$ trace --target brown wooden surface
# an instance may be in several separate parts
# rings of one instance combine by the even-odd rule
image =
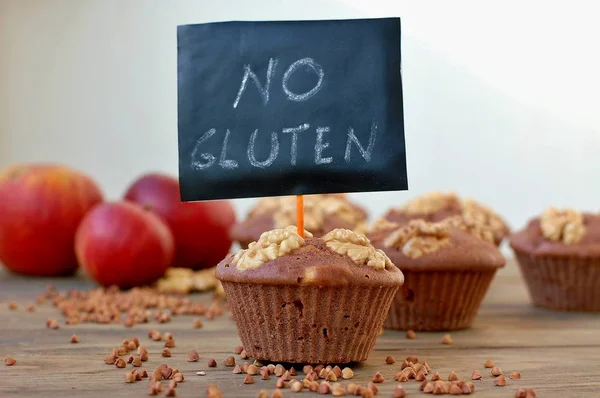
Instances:
[[[192,329],[192,316],[176,316],[171,323],[160,325],[152,323],[127,329],[122,326],[83,325],[65,326],[57,310],[48,304],[38,307],[35,313],[25,313],[24,305],[34,301],[50,280],[26,279],[0,271],[0,356],[11,355],[19,361],[13,368],[0,364],[0,397],[16,396],[57,397],[126,397],[147,396],[147,381],[124,384],[124,370],[103,363],[104,356],[124,339],[136,336],[150,349],[150,359],[142,368],[150,370],[162,363],[179,368],[187,379],[177,387],[177,397],[203,397],[208,383],[216,383],[227,397],[254,397],[260,389],[274,390],[275,379],[262,382],[258,376],[254,385],[243,385],[243,375],[235,375],[221,363],[227,355],[234,355],[239,363],[244,362],[231,352],[239,342],[234,324],[227,315],[204,323],[204,329]],[[417,333],[417,340],[407,340],[402,332],[384,331],[368,361],[359,365],[353,365],[356,375],[352,382],[365,384],[377,370],[387,379],[381,384],[378,396],[389,397],[394,386],[393,376],[400,368],[401,359],[416,354],[420,360],[425,360],[445,378],[452,369],[463,379],[469,379],[474,368],[482,371],[484,379],[476,382],[476,397],[513,397],[517,387],[534,387],[539,397],[600,397],[600,315],[559,313],[534,308],[530,303],[516,266],[511,263],[497,275],[472,329],[452,333],[454,345],[441,345],[442,333]],[[517,381],[509,380],[507,387],[497,387],[483,364],[487,358],[494,359],[506,374],[513,370],[521,371],[522,379]],[[152,328],[173,333],[177,345],[171,358],[160,358],[162,344],[149,341],[146,333]],[[91,283],[80,277],[52,281],[59,290],[91,287]],[[417,382],[413,380],[403,384],[409,396],[421,396]],[[51,317],[60,319],[61,329],[48,330],[44,322]],[[202,358],[196,363],[187,363],[187,353],[192,349],[197,349]],[[20,303],[19,311],[9,311],[6,303],[12,299]],[[399,361],[394,365],[385,365],[386,355],[392,355]],[[211,295],[194,295],[193,300],[210,302]],[[213,369],[206,366],[207,358],[215,358],[219,365]],[[81,338],[80,344],[70,344],[69,339],[74,332]],[[206,370],[206,376],[196,376],[198,370]],[[283,396],[290,396],[294,394],[287,388]],[[303,395],[317,396],[304,390]]]

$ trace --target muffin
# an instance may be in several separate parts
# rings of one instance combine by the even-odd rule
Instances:
[[[357,230],[363,229],[367,218],[367,212],[362,208],[348,200],[344,194],[318,194],[304,196],[304,218],[305,228],[313,233],[315,237],[320,237],[332,230],[338,228]],[[242,248],[246,248],[250,242],[257,241],[262,233],[275,228],[279,229],[296,224],[296,196],[285,196],[283,197],[269,197],[259,199],[256,206],[250,211],[247,219],[233,226],[230,235],[233,240],[239,243]]]
[[[403,282],[403,274],[382,251],[375,249],[364,235],[346,229],[336,229],[319,238],[305,231],[305,239],[298,235],[295,226],[265,232],[246,249],[227,257],[217,265],[216,277],[222,282],[244,348],[249,356],[261,360],[280,362],[321,364],[344,363],[366,360],[372,350],[394,296]]]
[[[374,246],[384,251],[395,265],[401,269],[406,280],[396,295],[384,324],[385,328],[401,330],[434,331],[463,329],[470,327],[477,313],[481,303],[497,270],[505,265],[505,260],[494,242],[494,234],[490,229],[458,216],[454,216],[437,223],[428,222],[423,220],[412,220],[403,226],[385,219],[376,222],[369,237]]]
[[[534,305],[554,310],[590,312],[600,312],[600,215],[580,212],[572,209],[559,210],[553,207],[546,210],[538,217],[531,220],[525,228],[509,237],[509,243],[514,252]]]
[[[421,219],[432,222],[437,222],[453,216],[459,215],[467,220],[484,225],[492,231],[494,235],[494,244],[499,245],[508,234],[509,230],[508,226],[500,216],[487,207],[471,199],[464,199],[460,198],[454,193],[445,193],[435,191],[419,196],[400,207],[389,210],[385,217],[387,219],[404,225],[409,221],[415,219]]]

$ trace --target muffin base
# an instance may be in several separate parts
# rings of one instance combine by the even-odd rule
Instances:
[[[443,271],[419,272],[403,271],[405,282],[396,295],[384,324],[384,328],[400,330],[429,331],[449,331],[470,328],[497,269],[491,269],[486,271]]]
[[[533,256],[525,252],[514,250],[522,275],[525,280],[532,301],[536,306],[553,310],[579,312],[600,312],[600,259],[568,257]]]
[[[277,286],[227,282],[222,282],[244,348],[250,357],[261,360],[277,362],[323,364],[339,364],[366,360],[372,351],[386,315],[398,287],[385,287],[349,286],[341,288],[333,288],[310,286]]]

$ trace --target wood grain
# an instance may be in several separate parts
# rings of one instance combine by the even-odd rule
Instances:
[[[227,397],[255,397],[260,389],[274,390],[275,378],[262,382],[258,376],[254,385],[243,385],[243,375],[235,375],[221,363],[226,356],[233,355],[239,363],[244,362],[231,351],[239,342],[235,326],[228,315],[204,323],[203,329],[192,329],[192,316],[176,316],[171,323],[159,325],[153,323],[127,329],[122,326],[81,325],[65,326],[56,309],[47,304],[40,306],[32,313],[25,312],[24,307],[43,291],[47,283],[52,282],[61,290],[74,288],[83,289],[94,286],[82,277],[63,279],[28,279],[0,271],[0,356],[11,355],[17,359],[17,364],[11,367],[0,365],[0,397],[48,397],[52,396],[95,397],[105,396],[118,397],[148,396],[146,381],[129,384],[124,383],[124,370],[103,363],[103,357],[124,339],[136,336],[150,349],[150,359],[142,368],[150,370],[162,363],[179,368],[187,379],[177,387],[177,397],[202,397],[208,383],[216,383]],[[400,368],[401,360],[410,354],[428,362],[444,378],[453,369],[461,379],[469,379],[473,369],[479,369],[485,375],[482,381],[476,381],[476,397],[513,397],[517,387],[533,387],[540,397],[600,397],[600,314],[558,313],[532,307],[516,266],[510,263],[495,279],[472,329],[452,333],[454,344],[445,346],[440,343],[443,333],[417,333],[417,340],[407,340],[402,332],[385,331],[368,361],[353,365],[356,375],[353,383],[366,383],[377,370],[385,377],[378,396],[389,397],[394,386],[393,376]],[[521,371],[521,380],[509,380],[506,387],[493,386],[493,378],[482,364],[489,358],[494,359],[506,374],[513,370]],[[146,332],[152,328],[173,333],[177,344],[170,359],[160,357],[162,345],[149,339]],[[403,384],[409,396],[421,395],[417,382],[412,380]],[[61,328],[57,330],[48,330],[44,322],[51,317],[61,319]],[[199,362],[187,363],[187,353],[192,349],[197,349],[201,357]],[[20,303],[18,311],[10,311],[6,303],[13,300]],[[385,357],[392,354],[398,361],[395,365],[385,365]],[[193,295],[193,301],[210,301],[211,295]],[[207,368],[208,358],[216,358],[218,368]],[[80,337],[80,343],[72,344],[68,341],[74,332]],[[206,370],[206,376],[196,376],[198,370]],[[311,396],[317,395],[306,391],[300,394]],[[295,394],[286,389],[283,396]]]

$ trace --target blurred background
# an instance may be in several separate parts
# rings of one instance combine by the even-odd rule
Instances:
[[[354,199],[366,206],[374,217],[422,192],[450,189],[482,201],[504,216],[513,227],[519,227],[547,206],[554,205],[597,211],[600,207],[600,157],[600,111],[600,58],[597,49],[600,32],[594,2],[490,1],[452,1],[306,0],[302,1],[246,0],[0,0],[0,168],[21,162],[58,161],[87,172],[98,181],[109,198],[120,198],[129,182],[151,169],[177,175],[176,25],[225,20],[315,19],[401,16],[405,121],[409,183],[408,192],[351,194]],[[237,212],[242,217],[255,199],[234,200]]]

